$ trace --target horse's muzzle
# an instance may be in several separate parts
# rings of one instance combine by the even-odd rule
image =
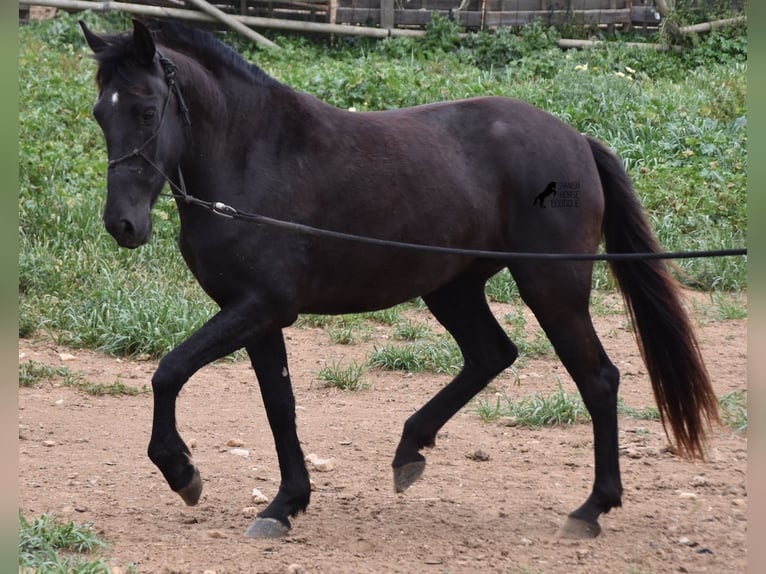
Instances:
[[[108,217],[105,213],[104,220],[104,224],[106,229],[112,236],[120,247],[134,249],[148,242],[151,234],[151,219],[147,225],[136,225],[130,218]]]

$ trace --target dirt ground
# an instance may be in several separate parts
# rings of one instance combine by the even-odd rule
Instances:
[[[601,518],[602,536],[583,542],[555,538],[564,517],[587,498],[594,474],[590,424],[537,429],[482,422],[470,404],[442,428],[435,447],[426,453],[428,463],[423,478],[404,494],[394,493],[390,463],[405,419],[449,380],[446,375],[415,375],[373,370],[365,376],[371,388],[351,392],[326,387],[315,378],[322,364],[362,359],[375,347],[389,342],[390,329],[378,324],[370,341],[351,345],[333,345],[322,329],[305,327],[286,330],[303,452],[335,460],[332,471],[312,471],[314,490],[308,511],[293,522],[293,529],[284,540],[252,540],[242,536],[258,506],[253,500],[253,488],[270,497],[276,493],[280,473],[254,374],[246,361],[224,360],[201,370],[185,387],[178,402],[178,426],[202,473],[205,488],[199,506],[189,508],[167,486],[145,454],[150,432],[151,392],[121,397],[89,395],[55,382],[19,389],[19,483],[21,511],[29,518],[48,511],[68,520],[93,523],[96,531],[111,544],[109,555],[116,572],[185,573],[444,573],[448,572],[597,573],[745,572],[747,556],[747,438],[725,427],[713,429],[709,460],[689,462],[673,456],[659,422],[619,417],[624,506]],[[19,340],[19,360],[63,366],[93,382],[149,386],[156,362],[118,359],[38,340]],[[746,320],[714,321],[704,309],[710,300],[698,295],[695,307],[703,351],[718,397],[747,386]],[[623,316],[612,314],[595,318],[606,349],[622,373],[621,400],[636,410],[654,405],[645,370]],[[485,393],[518,397],[555,391],[558,379],[570,393],[576,389],[557,359],[528,360],[501,375]],[[508,305],[493,305],[498,318],[513,309]],[[248,451],[246,457],[231,452],[235,447]]]

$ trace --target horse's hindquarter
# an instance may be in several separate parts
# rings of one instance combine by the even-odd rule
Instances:
[[[502,251],[593,250],[598,243],[603,200],[589,145],[581,135],[552,116],[515,100],[504,98],[482,98],[367,114],[339,113],[340,119],[326,140],[333,142],[331,157],[324,157],[316,170],[332,174],[327,186],[315,192],[321,208],[313,217],[318,226],[368,236],[422,244]],[[478,262],[472,259],[317,240],[311,269],[317,285],[328,280],[323,270],[355,289],[360,283],[376,290],[391,289],[391,297],[408,298],[440,286],[467,270],[490,274],[503,266],[495,260]],[[532,205],[534,197],[553,180],[571,188],[561,195],[578,196],[578,208],[556,208],[543,211]],[[392,275],[409,293],[395,293],[387,284]]]

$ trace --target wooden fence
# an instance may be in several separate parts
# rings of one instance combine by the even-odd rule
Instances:
[[[211,3],[226,13],[252,17],[279,18],[336,24],[344,24],[381,27],[385,29],[398,28],[424,28],[431,20],[434,13],[454,19],[470,30],[476,30],[509,26],[519,26],[537,20],[550,25],[572,24],[595,27],[600,26],[631,26],[634,0],[216,0]],[[172,8],[183,8],[185,4],[182,0],[129,0],[135,3]]]
[[[338,0],[338,6],[331,14],[331,20],[340,23],[378,25],[385,27],[424,27],[431,19],[434,12],[442,16],[453,18],[466,28],[475,30],[511,26],[519,26],[538,20],[546,24],[559,26],[565,24],[592,26],[619,25],[631,25],[632,0],[342,0]]]
[[[25,20],[27,11],[45,6],[68,11],[89,10],[101,12],[117,10],[149,18],[175,18],[204,23],[219,23],[239,32],[255,42],[272,47],[274,43],[257,33],[253,28],[269,28],[304,32],[379,37],[421,35],[435,13],[456,20],[469,30],[479,30],[510,26],[519,26],[538,20],[546,24],[560,26],[566,24],[591,27],[628,27],[635,23],[644,26],[660,21],[659,14],[651,11],[653,1],[659,6],[666,0],[215,0],[213,4],[206,0],[18,0],[20,22]],[[718,28],[746,23],[745,15],[672,29],[677,36],[707,32]],[[560,39],[559,44],[562,48],[589,47],[600,44],[596,41]],[[664,44],[635,43],[640,48],[667,50],[671,48]],[[642,2],[637,8],[633,2]]]

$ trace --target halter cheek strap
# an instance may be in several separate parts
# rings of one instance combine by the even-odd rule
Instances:
[[[176,66],[172,61],[157,50],[158,59],[163,69],[166,82],[168,86],[168,90],[163,104],[159,123],[153,133],[145,140],[143,144],[124,155],[108,161],[108,166],[111,167],[128,159],[139,156],[157,169],[157,167],[142,151],[157,137],[164,122],[171,93],[175,94],[178,104],[178,108],[183,120],[187,136],[190,136],[191,123],[188,108],[176,80]]]

